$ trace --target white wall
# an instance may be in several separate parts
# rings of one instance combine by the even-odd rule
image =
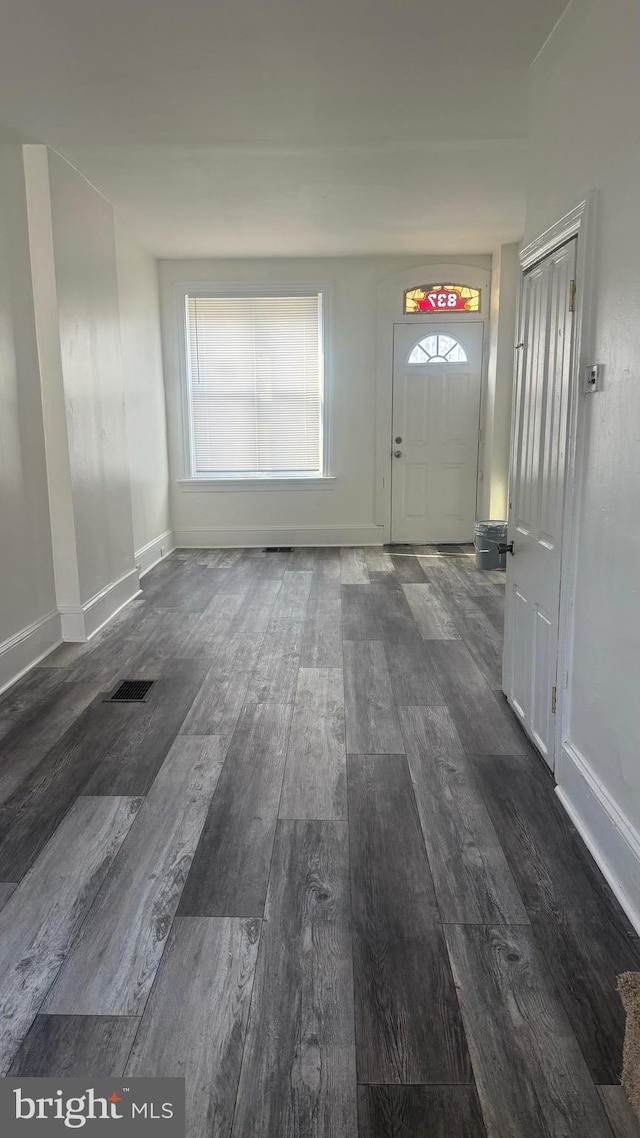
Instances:
[[[133,529],[113,210],[107,201],[60,156],[40,145],[24,148],[34,300],[41,376],[57,601],[64,639],[85,639],[138,592],[139,585],[134,563]]]
[[[165,402],[160,332],[157,260],[142,247],[116,217],[115,234],[122,351],[124,374],[126,416],[135,557],[143,572],[152,566],[170,546],[169,495]]]
[[[558,775],[561,792],[640,927],[640,787],[638,688],[640,673],[640,331],[638,300],[640,289],[640,11],[637,0],[574,0],[533,67],[531,102],[531,158],[527,212],[527,239],[533,238],[593,190],[596,194],[593,318],[589,322],[592,360],[604,365],[603,390],[582,399],[584,460],[581,480],[568,741]]]
[[[133,541],[131,495],[125,425],[124,387],[115,252],[113,207],[61,157],[49,151],[49,173],[58,312],[73,487],[81,603],[86,603],[105,587],[133,569]]]
[[[0,544],[1,548],[0,591],[0,690],[59,640],[60,623],[56,608],[49,520],[42,416],[30,268],[21,145],[0,136]]]
[[[382,279],[409,267],[439,260],[491,269],[490,256],[430,258],[426,255],[411,257],[334,258],[278,260],[160,261],[164,353],[169,433],[172,519],[177,544],[259,544],[272,538],[271,544],[375,543],[381,540],[381,530],[375,526],[376,314],[377,286]],[[328,282],[330,286],[329,340],[327,347],[331,410],[332,488],[293,490],[208,490],[197,492],[182,489],[177,482],[184,472],[180,389],[179,320],[174,285],[187,282],[227,283]]]
[[[479,511],[481,516],[488,519],[506,519],[508,514],[508,497],[511,413],[514,377],[514,352],[519,273],[518,247],[515,243],[499,246],[493,257],[489,335],[488,381],[482,416],[481,464],[483,475],[479,491]]]

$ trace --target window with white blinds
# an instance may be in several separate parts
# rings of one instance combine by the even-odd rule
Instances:
[[[302,296],[280,296],[186,297],[187,345],[192,448],[192,477],[245,477],[322,476],[322,412],[323,402],[321,294]]]

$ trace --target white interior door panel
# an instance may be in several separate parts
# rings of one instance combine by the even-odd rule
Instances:
[[[554,713],[557,664],[562,538],[568,438],[568,423],[572,346],[571,286],[575,278],[576,243],[574,239],[529,271],[524,278],[520,324],[520,340],[512,448],[509,524],[509,540],[513,542],[514,556],[508,558],[506,588],[504,690],[523,726],[550,766],[554,767]]]

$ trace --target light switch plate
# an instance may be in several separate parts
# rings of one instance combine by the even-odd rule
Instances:
[[[588,366],[586,370],[585,383],[585,392],[588,393],[594,392],[599,389],[601,377],[601,365],[594,364]]]

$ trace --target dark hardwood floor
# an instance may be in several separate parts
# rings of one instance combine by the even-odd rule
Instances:
[[[554,795],[553,781],[499,694],[504,575],[478,572],[466,548],[397,547],[357,549],[178,551],[145,577],[142,594],[89,644],[61,646],[0,700],[0,1071],[1,1075],[185,1076],[189,1138],[635,1138],[640,1134],[619,1086],[624,1014],[614,986],[618,972],[640,968],[640,942]],[[155,680],[144,704],[105,702],[117,682],[124,678]]]

